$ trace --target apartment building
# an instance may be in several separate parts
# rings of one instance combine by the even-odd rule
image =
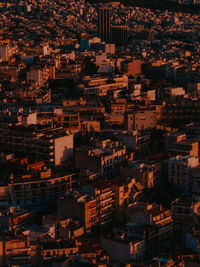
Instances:
[[[126,114],[125,112],[125,126],[127,130],[143,130],[152,128],[156,127],[157,122],[156,119],[156,111],[154,110],[139,110],[135,112],[129,112],[128,110]]]
[[[29,82],[33,82],[37,84],[39,86],[41,86],[43,83],[43,76],[42,69],[33,69],[29,71],[27,71],[27,81]]]
[[[49,163],[57,166],[68,160],[72,159],[73,155],[73,135],[67,132],[62,128],[49,128],[41,127],[37,125],[29,125],[25,126],[19,125],[21,126],[5,126],[0,129],[0,146],[3,151],[12,151],[12,153],[16,153],[18,155],[26,155],[29,157],[33,157],[39,160],[43,160],[47,163]]]
[[[37,213],[36,211],[30,211],[30,212],[26,210],[20,209],[22,210],[17,210],[17,208],[13,207],[10,208],[9,219],[9,230],[11,231],[15,229],[19,229],[21,227],[25,227],[29,225],[31,225],[36,221]]]
[[[199,159],[196,157],[188,155],[186,156],[182,156],[178,155],[178,156],[173,157],[168,160],[168,180],[176,186],[181,190],[183,194],[187,194],[191,193],[192,189],[192,174],[191,170],[199,165]]]
[[[75,149],[75,162],[77,168],[83,169],[87,169],[91,170],[95,172],[100,172],[103,178],[111,178],[115,175],[119,173],[120,164],[125,161],[126,157],[126,150],[125,146],[124,146],[117,141],[116,142],[109,140],[111,139],[106,139],[101,141],[97,144],[97,143],[92,146],[88,147],[89,146],[83,146]],[[84,157],[84,162],[83,160]]]
[[[185,133],[181,133],[178,132],[174,133],[169,133],[166,135],[165,144],[165,148],[166,152],[171,154],[172,155],[189,155],[197,157],[199,156],[199,145],[198,140],[194,139],[188,139],[186,134]]]
[[[122,264],[128,263],[132,260],[139,260],[143,258],[145,256],[146,248],[145,239],[141,238],[136,235],[132,235],[132,236],[126,232],[120,229],[115,230],[115,231],[101,237],[101,244],[103,248],[108,254],[111,262],[115,262],[116,261]]]
[[[49,215],[49,214],[43,216],[42,221],[43,226],[48,229],[51,229],[51,237],[55,239],[55,240],[64,239],[68,241],[74,240],[84,235],[84,227],[80,222],[80,221],[69,216],[59,215],[58,214],[54,215]]]
[[[97,224],[101,226],[103,226],[109,224],[113,221],[114,217],[114,206],[115,202],[114,197],[114,193],[112,188],[112,184],[109,181],[105,180],[100,180],[98,181],[82,187],[82,191],[91,197],[92,197],[97,200],[96,201],[96,212]]]
[[[76,111],[72,110],[67,110],[63,108],[55,108],[54,111],[53,119],[54,121],[54,125],[57,127],[62,127],[69,130],[73,132],[75,131],[79,131],[81,127],[80,124],[80,113]]]
[[[190,229],[191,225],[192,227],[193,219],[193,214],[194,204],[191,199],[192,198],[187,198],[183,197],[175,200],[171,203],[171,209],[172,217],[174,221],[174,226],[175,232],[176,234],[184,230],[185,229]]]
[[[107,128],[116,127],[120,128],[123,127],[124,123],[124,114],[120,114],[122,115],[118,114],[106,113],[104,115],[105,127]]]
[[[118,141],[123,141],[121,142],[125,145],[128,152],[144,151],[148,151],[147,150],[150,144],[150,132],[139,131],[135,130],[126,130],[120,131],[115,130],[114,133],[115,139],[116,137]]]
[[[65,240],[61,240],[49,241],[50,242],[43,240],[45,241],[41,241],[41,252],[42,260],[44,261],[48,261],[54,259],[58,260],[61,259],[65,258],[72,259],[76,256],[78,251],[78,247],[76,246],[75,242],[70,242]]]
[[[115,179],[107,181],[108,180],[104,180],[100,182],[94,183],[88,186],[84,186],[82,190],[85,194],[82,194],[77,192],[65,197],[61,197],[58,203],[58,210],[60,214],[66,214],[77,217],[85,226],[86,231],[90,232],[93,227],[101,225],[102,221],[104,223],[104,218],[109,217],[108,215],[112,214],[111,219],[116,218],[121,221],[124,221],[126,218],[126,211],[127,207],[140,198],[143,188],[141,184],[136,182],[134,178],[128,179]],[[102,184],[105,184],[105,189],[104,190]]]
[[[6,43],[1,43],[0,46],[0,62],[5,62],[9,60],[9,59],[12,55],[14,48],[11,47],[8,41],[8,43],[4,42]]]
[[[154,226],[158,233],[156,238],[159,243],[160,246],[167,244],[173,235],[173,221],[172,216],[170,210],[165,208],[161,205],[153,204],[142,203],[138,202],[131,206],[129,208],[127,212],[128,217],[128,221],[140,225],[149,225]]]
[[[39,255],[37,251],[37,245],[31,242],[30,241],[28,237],[24,235],[19,235],[15,236],[2,236],[0,240],[0,265],[3,266],[7,266],[12,265],[10,266],[31,265],[37,265],[39,262]]]
[[[57,198],[72,190],[72,178],[74,174],[65,174],[63,175],[58,173],[52,174],[50,169],[45,171],[41,171],[39,175],[36,172],[33,176],[31,175],[24,175],[18,178],[10,177],[10,181],[8,185],[8,190],[10,197],[10,202],[14,205],[19,205],[23,207],[34,207],[38,209],[44,208],[44,207],[56,202]]]
[[[161,121],[164,125],[181,126],[187,123],[195,122],[199,122],[200,116],[199,114],[200,110],[200,104],[198,100],[194,100],[188,99],[189,100],[184,100],[180,101],[175,104],[168,104],[164,106],[163,106],[161,114]]]
[[[124,114],[126,109],[126,99],[124,98],[119,98],[112,100],[110,106],[110,110],[111,114],[120,115]]]
[[[61,197],[58,201],[58,206],[57,204],[58,212],[59,214],[66,215],[74,216],[79,219],[81,223],[83,223],[86,232],[90,232],[92,228],[94,228],[97,224],[97,216],[96,199],[91,197],[86,194],[82,194],[77,192],[71,194],[67,196]]]
[[[70,131],[71,132],[75,132],[79,130],[80,128],[80,113],[72,108],[73,107],[67,109],[64,107],[54,108],[48,107],[44,108],[46,107],[39,109],[37,112],[37,123],[43,125],[47,124],[49,125],[53,125],[55,129],[56,128],[62,127],[65,129]]]
[[[200,140],[200,124],[198,123],[188,123],[190,124],[186,124],[184,127],[184,131],[187,135],[188,138],[193,138],[194,140],[194,138],[198,140]]]
[[[139,182],[144,188],[149,188],[153,187],[156,183],[159,177],[161,171],[161,167],[160,163],[157,163],[153,161],[143,160],[137,160],[139,161],[134,161],[131,163],[130,163],[128,167],[124,167],[120,169],[120,173],[122,176],[129,177],[134,177],[138,183]]]
[[[108,265],[109,261],[109,257],[105,251],[103,249],[100,243],[96,240],[91,239],[87,241],[83,241],[79,242],[78,249],[78,253],[83,261],[87,261],[89,265],[89,263],[91,263],[99,267],[101,266],[105,267],[104,266]]]
[[[191,190],[193,198],[197,199],[195,200],[200,200],[200,165],[199,165],[197,166],[196,166],[191,169],[191,173],[192,181]]]
[[[188,247],[194,251],[194,254],[199,254],[200,250],[200,239],[198,230],[197,233],[194,228],[194,231],[187,232],[185,236],[184,245]]]
[[[10,108],[6,108],[8,109],[1,110],[0,113],[0,123],[1,125],[5,125],[9,123],[10,125],[13,124],[13,125],[20,124],[36,124],[37,120],[37,113],[33,111],[30,110],[26,111],[22,108],[15,108],[17,109]]]
[[[184,140],[182,141],[177,142],[173,143],[170,143],[168,146],[168,153],[170,153],[172,155],[188,155],[196,157],[200,156],[199,155],[199,145],[198,141],[194,140]]]
[[[104,116],[105,123],[109,126],[109,128],[117,125],[119,128],[119,126],[123,127],[124,123],[124,115],[126,108],[126,99],[124,98],[115,98],[113,95],[112,98],[114,98],[109,105],[109,113],[105,113]],[[116,93],[119,91],[115,91]]]
[[[83,93],[83,95],[88,97],[91,96],[106,96],[109,90],[110,91],[111,91],[119,89],[123,90],[128,88],[128,76],[125,75],[121,76],[119,76],[119,75],[112,78],[99,78],[101,77],[93,78],[89,76],[88,76],[83,79],[83,84],[78,85],[78,89]]]
[[[166,153],[167,151],[169,146],[173,146],[173,144],[178,143],[182,141],[185,141],[187,139],[187,135],[184,133],[174,132],[172,133],[167,133],[165,137],[165,141]]]
[[[81,124],[81,131],[84,132],[89,132],[93,131],[96,132],[100,132],[100,122],[95,120],[96,121],[83,121]]]
[[[115,204],[115,214],[116,218],[120,221],[124,221],[126,220],[126,216],[127,208],[128,206],[133,204],[134,202],[139,200],[142,194],[143,187],[140,183],[136,182],[135,178],[130,178],[126,179],[122,178],[123,179],[115,179],[111,181],[112,185],[112,187],[115,197],[114,196]]]
[[[126,73],[128,75],[133,75],[133,76],[141,74],[142,70],[141,71],[141,66],[143,63],[143,61],[139,59],[134,59],[132,60],[126,60],[122,62],[122,71]]]
[[[49,67],[47,66],[43,67],[43,68],[39,66],[34,66],[36,67],[32,67],[28,72],[27,70],[27,76],[26,78],[28,82],[34,82],[36,85],[41,86],[46,82],[48,81],[49,77]]]
[[[105,109],[104,105],[99,101],[96,99],[98,101],[94,101],[92,100],[87,102],[87,101],[81,98],[77,100],[63,100],[64,111],[65,110],[71,112],[73,109],[74,113],[75,111],[80,114],[80,118],[81,122],[87,120],[95,120],[102,121],[104,117]]]

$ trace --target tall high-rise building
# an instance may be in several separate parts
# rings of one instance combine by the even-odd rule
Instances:
[[[104,6],[99,8],[99,37],[102,39],[100,40],[108,43],[110,43],[111,39],[111,8]]]
[[[128,26],[126,25],[112,25],[111,28],[111,39],[112,43],[116,44],[117,45],[121,45],[126,43],[128,38]]]

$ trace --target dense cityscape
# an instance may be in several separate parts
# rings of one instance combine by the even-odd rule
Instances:
[[[17,267],[37,266],[68,267],[86,266],[103,267],[145,267],[164,266],[195,267],[200,266],[200,58],[200,0],[169,0],[167,5],[177,6],[176,11],[172,9],[142,6],[143,1],[138,5],[128,5],[128,1],[115,2],[75,0],[0,0],[0,221],[0,266]]]

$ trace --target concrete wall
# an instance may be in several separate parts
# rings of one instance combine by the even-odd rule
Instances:
[[[142,130],[155,127],[156,125],[156,115],[155,111],[149,110],[143,110],[145,111],[140,111],[135,114],[135,119],[134,123],[135,129],[140,130]]]
[[[42,70],[38,69],[33,69],[27,72],[27,81],[33,81],[38,83],[38,85],[41,85],[43,81],[42,80]]]
[[[117,138],[117,140],[122,141],[122,142],[126,147],[127,151],[136,151],[137,147],[137,133],[133,134],[132,131],[129,135],[129,133],[125,134],[127,133],[121,133],[120,135],[120,133],[116,136]]]
[[[123,264],[131,259],[130,250],[130,248],[129,243],[124,243],[119,241],[119,242],[103,238],[102,237],[101,242],[102,248],[107,252],[109,256],[111,261],[122,263],[124,263]]]
[[[86,148],[84,151],[80,149],[76,149],[75,154],[75,164],[77,168],[85,169],[89,169],[95,172],[100,172],[101,170],[101,157],[89,156],[88,157],[88,152]]]
[[[129,222],[140,224],[150,224],[150,215],[147,213],[143,211],[136,211],[132,212],[129,216]]]
[[[71,134],[66,136],[54,139],[54,161],[56,166],[61,164],[65,161],[72,159],[73,155],[73,135]]]

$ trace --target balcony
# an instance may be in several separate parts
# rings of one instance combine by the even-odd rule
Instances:
[[[104,225],[112,222],[111,218],[110,220],[109,218],[108,220],[100,222],[101,225]]]
[[[105,198],[107,199],[100,200],[100,204],[102,207],[102,203],[109,202],[113,202],[113,197],[109,196],[111,197]]]
[[[105,213],[100,214],[100,218],[103,218],[112,214],[113,213],[112,209],[111,211],[109,211]]]
[[[96,219],[96,211],[95,213],[90,215],[92,221],[93,218],[93,221],[95,217]]]
[[[9,252],[16,253],[16,254],[14,255],[20,255],[24,254],[28,255],[27,252],[32,250],[31,249],[31,248],[26,247],[23,247],[19,248],[14,248],[6,250]],[[23,252],[24,250],[24,253],[18,254],[17,253],[18,252]]]
[[[24,260],[29,261],[30,259],[30,255],[26,254],[20,254],[18,255],[12,255],[12,257],[11,257],[13,261],[19,261]]]
[[[112,204],[109,204],[105,206],[100,206],[101,211],[102,210],[106,210],[107,209],[112,208]]]

